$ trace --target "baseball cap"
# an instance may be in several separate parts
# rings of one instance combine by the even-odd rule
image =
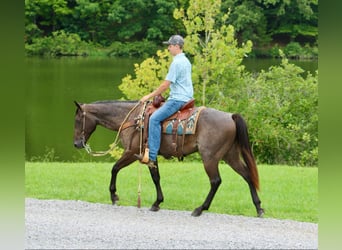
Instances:
[[[174,35],[170,37],[168,41],[164,41],[163,44],[172,45],[178,45],[183,46],[184,44],[184,40],[182,36],[178,35]]]

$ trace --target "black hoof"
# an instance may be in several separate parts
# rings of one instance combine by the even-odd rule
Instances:
[[[115,205],[118,200],[119,202],[119,197],[116,195],[115,195],[111,197],[112,203],[112,205]]]
[[[264,214],[264,210],[262,209],[261,208],[258,212],[257,216],[260,218],[263,218]]]
[[[158,206],[153,206],[150,208],[150,212],[151,211],[155,212],[160,210],[160,207]]]
[[[200,208],[196,208],[192,213],[191,215],[195,217],[197,217],[201,215],[202,213],[202,209]]]

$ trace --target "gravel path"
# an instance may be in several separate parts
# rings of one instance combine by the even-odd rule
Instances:
[[[25,249],[32,249],[318,249],[318,225],[313,223],[306,223],[287,220],[279,220],[275,219],[225,215],[205,212],[199,217],[192,217],[190,211],[175,211],[162,209],[157,212],[151,212],[146,208],[142,208],[91,203],[80,201],[42,200],[25,198]]]

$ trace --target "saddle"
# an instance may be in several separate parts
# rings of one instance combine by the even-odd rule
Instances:
[[[179,134],[178,127],[181,121],[186,120],[190,117],[196,112],[198,108],[195,108],[195,99],[191,99],[191,100],[184,104],[180,109],[180,110],[175,113],[162,122],[162,131],[166,132],[165,131],[166,126],[169,125],[170,127],[170,121],[172,121],[172,146],[175,154],[179,160],[183,160],[183,153],[184,139],[186,131],[186,122],[181,134],[182,138],[181,142],[178,142],[177,137]],[[165,99],[161,96],[156,96],[153,100],[153,102],[148,104],[144,112],[144,126],[143,137],[144,148],[147,149],[148,132],[149,120],[150,116],[160,107],[165,103]]]

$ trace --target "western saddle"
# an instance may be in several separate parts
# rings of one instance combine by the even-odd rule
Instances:
[[[183,129],[182,140],[178,143],[177,137],[177,133],[179,122],[188,118],[195,112],[195,99],[191,99],[180,108],[181,109],[166,119],[163,123],[168,121],[173,120],[172,135],[172,146],[175,154],[179,160],[183,160],[183,150],[185,133],[185,129]],[[143,121],[144,127],[143,134],[143,138],[142,142],[144,151],[148,148],[148,133],[149,119],[152,114],[161,106],[162,106],[165,100],[161,95],[154,97],[153,101],[147,105],[145,110],[143,114],[144,119]]]

